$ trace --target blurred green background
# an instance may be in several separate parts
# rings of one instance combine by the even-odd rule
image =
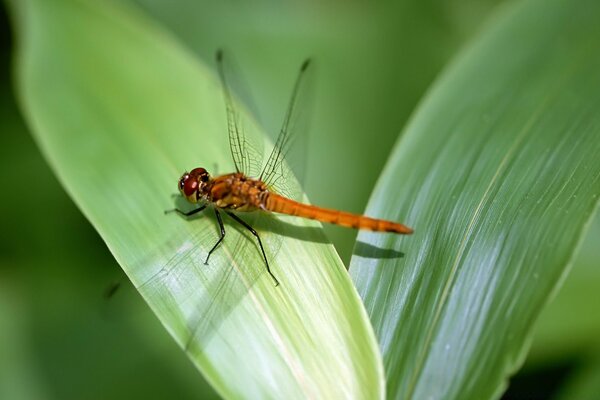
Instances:
[[[122,1],[136,6],[167,29],[199,57],[211,61],[215,49],[223,46],[236,56],[268,130],[278,131],[298,64],[309,55],[316,60],[317,70],[315,115],[309,143],[305,189],[313,203],[361,213],[393,145],[413,110],[443,67],[486,23],[500,7],[511,6],[498,1],[454,0],[382,2],[377,3],[295,2],[280,4],[266,1],[250,5],[237,1],[213,2],[140,0]],[[11,51],[14,45],[5,9],[1,9],[0,103],[2,196],[0,268],[0,398],[210,398],[216,396],[156,320],[123,275],[102,241],[75,207],[42,158],[19,113],[11,81]],[[514,380],[504,398],[573,398],[572,393],[595,394],[593,382],[600,382],[600,336],[599,255],[595,245],[600,239],[600,223],[596,221],[563,289],[542,318],[526,367]],[[350,257],[356,232],[328,226],[326,230],[346,264]],[[116,283],[122,283],[116,294],[107,300],[104,292]],[[339,177],[352,175],[350,183]],[[371,156],[364,157],[365,148]]]

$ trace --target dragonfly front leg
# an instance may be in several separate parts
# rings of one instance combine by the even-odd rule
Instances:
[[[230,212],[226,211],[228,215],[247,229],[257,238],[259,246],[261,250],[266,266],[267,271],[275,282],[275,286],[279,286],[279,282],[273,274],[270,269],[269,265],[260,237],[256,231],[249,225],[244,221],[236,215]]]
[[[204,210],[207,206],[208,205],[204,205],[196,209],[192,210],[188,212],[184,212],[176,208],[173,209],[165,210],[164,213],[167,214],[171,212],[176,212],[181,215],[187,217],[200,212]]]
[[[216,208],[214,209],[220,229],[220,237],[219,239],[209,252],[205,261],[204,264],[207,265],[210,257],[213,252],[219,245],[223,240],[225,236],[225,230],[223,222],[220,214]]]

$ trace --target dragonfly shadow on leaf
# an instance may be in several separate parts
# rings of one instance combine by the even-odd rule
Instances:
[[[406,255],[404,253],[393,249],[385,248],[381,248],[365,242],[357,241],[353,250],[353,254],[364,258],[383,259],[391,259],[402,258]]]
[[[279,236],[292,238],[308,242],[319,243],[325,244],[329,242],[322,229],[323,228],[317,227],[299,226],[281,219],[270,214],[265,213],[261,218],[257,220],[255,228],[258,230],[272,233]]]
[[[153,299],[153,307],[168,310],[180,323],[175,328],[180,343],[188,353],[202,353],[215,334],[219,334],[221,325],[238,306],[241,301],[247,296],[261,276],[266,274],[266,267],[260,256],[260,249],[254,236],[243,226],[227,216],[222,216],[226,233],[225,238],[208,263],[204,264],[209,249],[217,238],[218,225],[213,211],[210,207],[195,215],[187,217],[176,216],[193,222],[208,217],[214,225],[214,229],[201,229],[186,241],[179,243],[171,258],[167,260],[157,272],[138,287],[142,294]],[[282,273],[278,266],[278,253],[285,238],[320,243],[329,243],[321,227],[299,226],[283,220],[275,215],[258,211],[250,213],[235,213],[256,230],[262,239],[267,256],[276,274]],[[394,250],[384,249],[359,242],[354,252],[366,257],[379,258],[389,258],[402,257],[403,254]],[[174,200],[176,206],[185,205],[185,199],[180,197]],[[275,290],[287,290],[284,286]]]

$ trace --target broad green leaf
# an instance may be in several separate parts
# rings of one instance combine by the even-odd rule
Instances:
[[[445,398],[476,399],[498,397],[524,357],[533,322],[564,276],[600,194],[600,113],[600,4],[594,1],[571,2],[534,0],[517,4],[501,13],[475,42],[468,46],[431,89],[397,144],[366,213],[405,222],[417,230],[413,236],[402,238],[363,233],[358,240],[380,248],[391,248],[405,253],[402,259],[379,259],[364,253],[354,255],[350,271],[369,312],[383,353],[389,397],[405,399]]]
[[[276,288],[264,269],[264,264],[252,237],[228,223],[226,240],[207,266],[202,263],[218,236],[214,218],[205,216],[187,221],[175,215],[163,215],[163,211],[181,203],[173,199],[177,181],[183,170],[202,165],[228,171],[231,167],[222,94],[213,69],[194,59],[170,36],[130,8],[104,1],[64,0],[9,1],[18,37],[17,80],[22,108],[36,140],[63,185],[106,242],[118,262],[172,336],[211,383],[225,397],[283,398],[300,397],[328,397],[381,398],[383,380],[380,356],[364,309],[341,262],[316,224],[292,219],[271,223],[261,234],[280,286]],[[32,194],[43,199],[32,182]]]
[[[175,398],[217,398],[216,394],[199,375],[132,286],[123,281],[123,274],[102,241],[66,194],[41,156],[19,113],[10,77],[10,58],[8,53],[0,52],[0,147],[0,180],[7,189],[1,198],[0,225],[4,232],[0,248],[0,399],[84,398],[88,399]],[[120,289],[109,300],[103,296],[111,282],[121,282]],[[31,182],[35,182],[35,190],[45,195],[42,203],[37,197],[25,195],[31,191]]]

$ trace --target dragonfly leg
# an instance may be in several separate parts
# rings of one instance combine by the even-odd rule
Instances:
[[[192,210],[188,212],[184,212],[176,208],[173,209],[165,210],[164,213],[167,214],[171,212],[176,212],[181,215],[186,217],[200,212],[204,210],[207,206],[208,205],[204,205],[196,209]]]
[[[225,236],[225,230],[223,222],[220,214],[216,208],[214,209],[220,229],[220,237],[219,239],[211,249],[208,253],[207,257],[204,263],[206,266],[208,263],[208,261],[210,257],[213,252],[219,245],[223,240]]]
[[[275,282],[275,286],[279,286],[279,282],[273,274],[270,269],[269,265],[260,237],[256,231],[248,224],[236,215],[230,212],[226,211],[228,215],[247,229],[256,237],[264,259],[267,271]]]

